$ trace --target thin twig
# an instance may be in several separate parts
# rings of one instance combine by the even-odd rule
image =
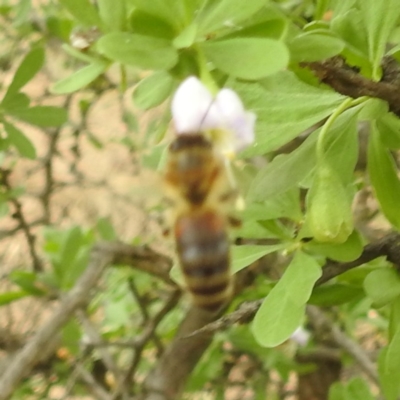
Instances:
[[[153,318],[148,320],[148,323],[143,332],[139,337],[135,338],[134,345],[135,351],[130,366],[125,375],[125,379],[123,380],[123,384],[118,385],[118,386],[114,392],[112,399],[117,399],[124,389],[125,388],[131,386],[134,379],[134,375],[142,357],[142,353],[148,341],[152,339],[159,324],[170,311],[175,307],[179,300],[181,295],[180,290],[176,289],[171,294],[168,300],[157,314]]]
[[[14,206],[15,210],[13,216],[18,222],[18,228],[21,229],[25,236],[28,246],[30,255],[32,259],[33,269],[35,272],[39,272],[43,271],[43,266],[41,261],[36,251],[35,244],[35,237],[31,231],[31,227],[27,220],[25,216],[21,202],[15,197],[10,197],[9,202]],[[2,169],[0,169],[0,184],[4,186],[6,190],[11,192],[12,188],[11,184],[9,182],[8,178],[10,174],[10,171]]]
[[[347,335],[336,325],[325,316],[324,313],[314,306],[307,306],[307,313],[312,320],[320,327],[328,331],[333,340],[356,361],[363,370],[375,384],[379,385],[379,380],[377,372],[373,362],[370,359],[362,347]]]

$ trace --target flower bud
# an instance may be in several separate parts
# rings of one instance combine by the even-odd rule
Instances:
[[[322,242],[341,243],[345,242],[353,230],[353,221],[350,202],[344,186],[336,172],[326,163],[322,163],[317,166],[315,174],[313,185],[308,194],[307,201],[307,206],[308,210],[306,220],[309,229],[316,240]]]

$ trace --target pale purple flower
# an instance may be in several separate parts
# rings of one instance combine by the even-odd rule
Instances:
[[[310,339],[310,333],[302,327],[300,325],[293,333],[291,336],[291,339],[295,342],[301,347],[303,347],[307,345]]]
[[[221,151],[229,154],[242,150],[254,142],[254,129],[256,118],[255,114],[244,109],[241,99],[233,90],[225,88],[219,91],[214,98],[210,92],[197,77],[189,77],[180,85],[175,94],[172,101],[172,114],[177,134],[203,132],[210,135],[216,143],[216,146],[221,148]]]

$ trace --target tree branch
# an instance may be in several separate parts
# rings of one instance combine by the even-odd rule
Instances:
[[[396,60],[389,57],[385,58],[382,66],[383,70],[383,76],[380,82],[373,81],[359,74],[358,70],[349,66],[342,57],[337,56],[326,60],[315,62],[307,62],[301,63],[301,66],[305,66],[310,68],[318,78],[322,82],[329,85],[337,92],[350,97],[355,98],[366,96],[378,98],[387,102],[391,111],[400,117],[400,67]]]

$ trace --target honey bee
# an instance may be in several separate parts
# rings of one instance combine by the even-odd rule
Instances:
[[[233,283],[230,271],[230,245],[228,233],[228,226],[237,226],[241,223],[233,214],[233,206],[237,196],[237,190],[233,188],[228,177],[224,157],[215,150],[211,141],[202,132],[194,133],[179,134],[170,145],[164,178],[166,197],[174,208],[174,223],[172,229],[179,261],[187,289],[191,295],[194,304],[200,308],[215,312],[228,302],[232,294]]]

